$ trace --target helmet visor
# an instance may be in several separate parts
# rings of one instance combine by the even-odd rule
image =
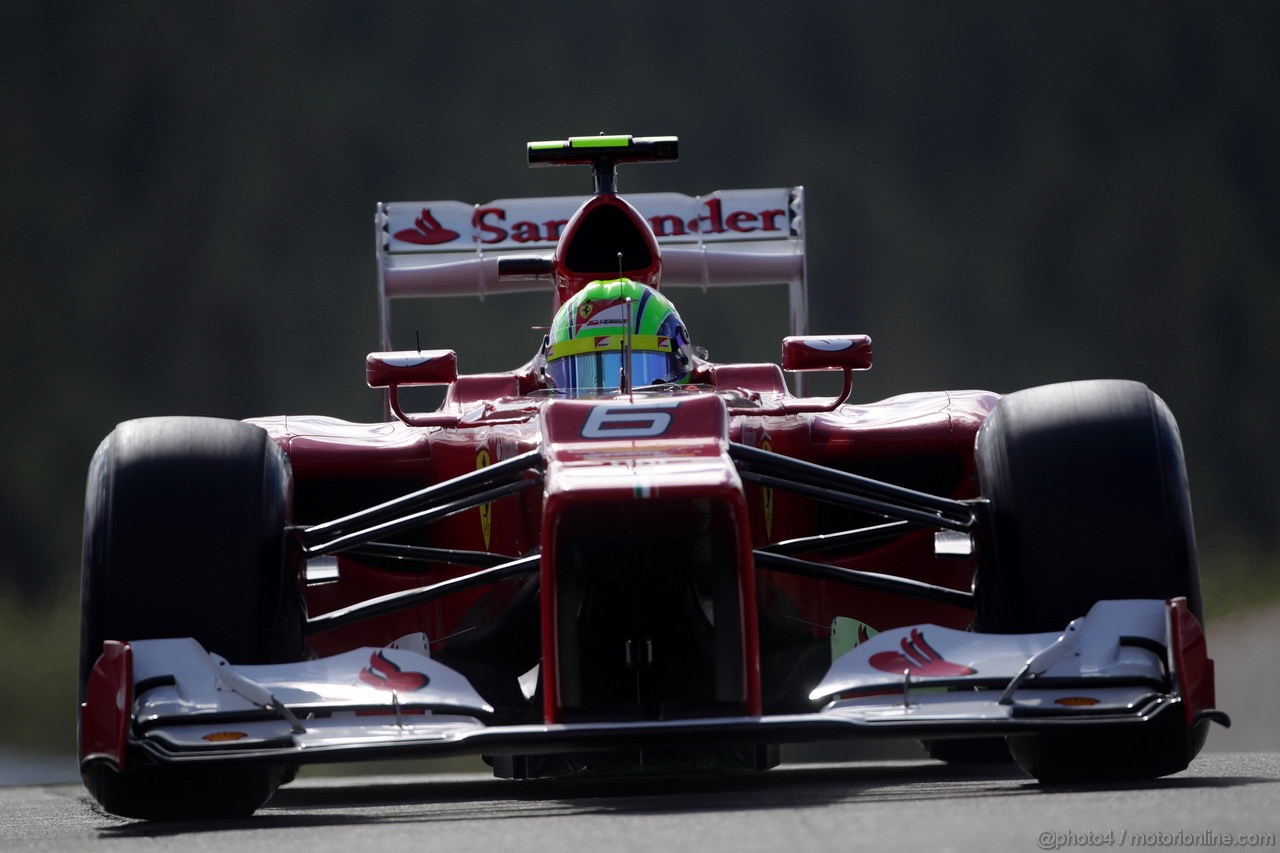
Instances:
[[[555,387],[566,390],[572,397],[619,390],[623,355],[620,349],[583,353],[547,362],[547,373]],[[682,355],[678,352],[633,351],[631,355],[631,383],[633,388],[678,381],[688,373]]]

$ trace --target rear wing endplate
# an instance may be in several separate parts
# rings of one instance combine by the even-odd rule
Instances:
[[[390,351],[390,304],[393,299],[409,297],[478,296],[551,289],[548,280],[499,277],[498,259],[552,253],[562,230],[584,199],[580,196],[496,200],[482,205],[453,201],[380,203],[376,215],[380,339],[383,351]],[[699,196],[668,193],[627,194],[626,199],[650,222],[662,251],[661,287],[734,287],[773,284],[788,286],[791,334],[802,335],[808,332],[803,187],[721,191]]]

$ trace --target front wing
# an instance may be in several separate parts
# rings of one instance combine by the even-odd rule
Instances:
[[[291,764],[464,754],[527,755],[652,748],[678,749],[875,737],[987,737],[1062,731],[1112,732],[1161,725],[1192,725],[1204,719],[1229,722],[1214,706],[1213,671],[1199,623],[1181,600],[1100,602],[1061,632],[1024,635],[988,635],[924,625],[881,632],[838,658],[810,695],[820,710],[801,714],[541,725],[495,725],[490,707],[463,676],[413,648],[359,649],[329,658],[293,664],[233,667],[187,638],[108,643],[91,676],[81,714],[81,763],[105,761],[124,771],[132,762],[171,764],[197,762]]]

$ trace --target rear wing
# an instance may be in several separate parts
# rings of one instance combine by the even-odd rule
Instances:
[[[390,312],[392,299],[411,297],[478,296],[551,289],[549,277],[532,272],[538,265],[521,264],[515,259],[551,254],[565,225],[585,200],[580,196],[503,199],[479,205],[450,201],[380,203],[376,217],[380,340],[383,351],[392,350]],[[651,225],[662,252],[661,287],[729,287],[784,284],[788,287],[791,335],[804,335],[808,331],[804,224],[802,187],[721,191],[699,196],[668,193],[627,194],[626,199]],[[508,259],[501,272],[499,260]]]

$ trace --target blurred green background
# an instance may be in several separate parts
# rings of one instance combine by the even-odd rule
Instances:
[[[586,193],[585,171],[525,168],[525,141],[606,132],[681,136],[680,163],[623,169],[621,190],[704,193],[718,188],[805,185],[813,331],[873,334],[878,365],[854,389],[859,401],[922,389],[979,387],[999,391],[1073,378],[1122,377],[1145,381],[1172,405],[1187,447],[1211,620],[1274,596],[1280,462],[1273,436],[1280,402],[1280,7],[1272,2],[904,2],[683,4],[565,1],[551,4],[63,2],[9,1],[0,12],[4,166],[0,282],[6,328],[0,450],[0,746],[70,754],[73,739],[75,608],[84,471],[96,444],[119,420],[162,413],[243,417],[289,412],[375,420],[379,398],[363,384],[363,354],[377,348],[372,227],[375,202]],[[546,302],[493,299],[483,305],[427,302],[413,321],[425,346],[457,348],[463,371],[506,369],[532,354]],[[715,359],[774,359],[786,319],[783,296],[741,310],[688,304],[686,320]]]

